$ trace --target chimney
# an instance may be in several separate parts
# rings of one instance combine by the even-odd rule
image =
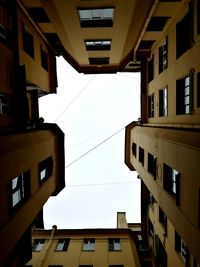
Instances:
[[[117,212],[117,226],[118,230],[119,228],[123,229],[127,229],[128,227],[127,221],[126,218],[126,212]]]

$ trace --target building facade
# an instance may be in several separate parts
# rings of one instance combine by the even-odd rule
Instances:
[[[1,161],[0,168],[0,198],[2,204],[0,208],[0,240],[2,245],[0,255],[0,266],[23,266],[31,257],[31,234],[33,225],[43,227],[43,214],[42,210],[43,206],[50,196],[56,195],[65,187],[64,166],[64,134],[56,124],[52,124],[44,123],[44,119],[39,117],[38,98],[42,95],[56,92],[56,81],[55,54],[48,43],[44,39],[25,13],[22,7],[14,1],[0,1],[0,157]],[[29,50],[32,39],[32,32],[34,36],[33,49]]]
[[[111,229],[58,229],[54,225],[51,230],[37,229],[33,232],[33,239],[32,243],[33,255],[32,261],[28,262],[26,266],[48,266],[55,267],[68,266],[73,267],[82,266],[103,266],[108,267],[121,266],[140,266],[140,262],[135,239],[138,233],[140,233],[139,228],[136,228],[135,232],[129,229],[125,219],[123,219],[123,223],[118,223],[119,228]],[[123,217],[124,213],[118,213]]]
[[[155,37],[152,41],[148,57],[143,57],[141,64],[141,119],[137,122],[133,122],[126,127],[126,141],[125,162],[130,169],[137,171],[139,180],[141,178],[142,232],[145,245],[151,249],[154,261],[159,266],[200,266],[200,230],[199,226],[200,210],[200,198],[199,194],[200,182],[199,174],[200,142],[199,76],[200,66],[199,58],[200,48],[199,18],[200,14],[200,1],[170,1],[170,3],[160,0],[154,11],[156,16],[159,5],[165,7],[174,6],[173,16],[162,29],[156,29],[156,25],[152,25],[151,32],[147,29],[143,36]]]

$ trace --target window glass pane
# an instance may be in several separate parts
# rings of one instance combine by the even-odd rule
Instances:
[[[15,189],[17,186],[18,181],[18,177],[17,177],[13,179],[12,182],[12,189]]]
[[[40,179],[43,180],[45,178],[46,174],[46,169],[43,169],[40,173]]]
[[[188,96],[187,95],[184,99],[184,104],[187,105],[189,104],[190,97]]]
[[[190,80],[189,76],[185,78],[185,87],[188,86],[189,86],[190,82]]]
[[[84,20],[91,19],[91,10],[79,10],[79,13],[80,19]]]
[[[16,192],[12,194],[12,205],[13,207],[18,203],[20,202],[21,198],[20,190],[17,190]]]
[[[185,95],[189,95],[190,94],[189,90],[190,92],[190,87],[188,86],[184,88],[184,93]]]
[[[103,18],[107,18],[105,19],[110,18],[112,19],[113,17],[113,10],[115,9],[111,8],[106,8],[108,9],[103,9]]]
[[[99,9],[96,9],[92,10],[92,19],[101,19],[101,10]]]
[[[186,107],[185,105],[185,114],[189,114],[190,112],[190,108],[188,104]]]

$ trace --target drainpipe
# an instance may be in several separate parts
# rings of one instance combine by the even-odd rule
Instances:
[[[136,53],[139,46],[140,42],[143,37],[147,27],[152,16],[156,8],[158,3],[159,3],[159,0],[155,0],[152,6],[146,19],[143,27],[141,32],[140,33],[139,37],[135,46],[134,51],[133,60],[136,61]]]
[[[57,227],[58,226],[54,225],[52,227],[51,233],[48,244],[47,245],[44,250],[40,260],[39,261],[37,267],[45,267],[44,262],[48,254],[48,251],[53,241],[55,230],[56,232]]]

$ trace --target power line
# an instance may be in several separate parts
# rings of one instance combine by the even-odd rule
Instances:
[[[73,161],[69,163],[69,164],[64,167],[67,168],[82,158],[97,148],[113,137],[123,130],[124,130],[125,127],[124,127],[122,128],[107,138],[102,141],[98,144],[93,147],[83,154]]]
[[[81,94],[88,86],[92,81],[95,77],[96,76],[92,76],[92,77],[80,91],[72,100],[60,114],[56,119],[55,122],[59,121],[58,120],[68,109],[76,100]]]

